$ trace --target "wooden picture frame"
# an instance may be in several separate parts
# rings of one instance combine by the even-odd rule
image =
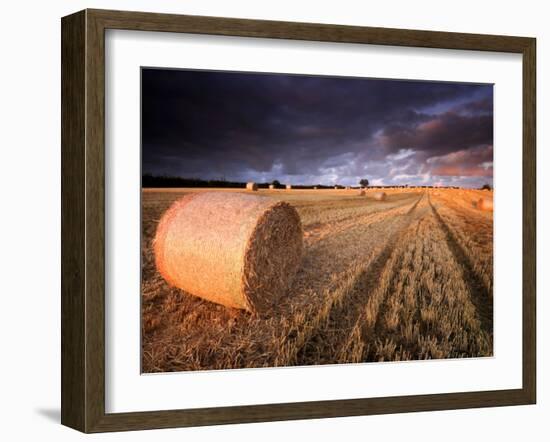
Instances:
[[[536,153],[535,149],[536,83],[536,42],[533,38],[301,23],[98,10],[84,10],[62,19],[62,338],[62,424],[84,432],[98,432],[316,418],[530,404],[536,401]],[[523,71],[523,308],[523,386],[519,389],[291,403],[109,414],[105,412],[105,193],[105,29],[152,31],[315,41],[516,53],[522,55]]]

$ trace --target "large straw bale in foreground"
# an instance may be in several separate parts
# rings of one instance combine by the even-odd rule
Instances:
[[[238,193],[206,192],[187,195],[174,203],[164,214],[159,223],[154,241],[154,247],[157,270],[170,284],[196,296],[227,306],[255,312],[264,312],[270,309],[287,290],[300,263],[303,245],[301,221],[295,209],[287,203],[260,196]]]
[[[386,196],[387,197],[385,192],[376,192],[372,194],[372,196],[375,200],[382,201],[386,200]]]
[[[248,182],[246,186],[246,189],[250,191],[257,191],[258,189],[258,185],[256,183],[252,182]]]
[[[489,198],[480,198],[477,203],[477,208],[481,210],[488,211],[493,211],[493,200]]]

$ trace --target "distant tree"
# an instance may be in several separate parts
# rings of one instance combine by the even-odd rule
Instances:
[[[277,180],[273,180],[271,184],[276,188],[277,188],[281,187],[281,183]]]
[[[485,184],[481,187],[481,190],[490,190],[488,191],[492,190],[492,188],[490,184],[487,183]]]
[[[359,184],[363,187],[368,187],[369,185],[369,180],[367,179],[361,179],[359,182]]]

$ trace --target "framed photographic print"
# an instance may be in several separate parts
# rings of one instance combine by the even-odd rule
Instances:
[[[97,10],[87,10],[62,18],[62,423],[85,432],[96,432],[529,404],[536,401],[535,244],[535,40],[530,38]]]

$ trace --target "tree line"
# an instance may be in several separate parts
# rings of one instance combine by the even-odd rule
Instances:
[[[205,180],[198,178],[188,178],[164,175],[159,176],[145,173],[142,177],[142,187],[147,188],[192,188],[196,187],[205,188],[246,188],[246,182],[232,181],[228,181],[224,179],[212,180]],[[406,188],[410,187],[423,188],[433,188],[436,186],[420,185],[422,186],[406,185],[369,185],[368,179],[362,179],[358,182],[360,187],[382,188]],[[320,184],[302,185],[296,185],[292,184],[293,189],[333,189],[336,188],[343,189],[347,186],[339,185],[324,185]],[[277,189],[284,189],[286,186],[277,180],[274,180],[269,182],[257,183],[258,187],[267,189],[271,185]],[[492,190],[492,186],[485,184],[480,188],[483,190]],[[443,187],[458,189],[458,186],[445,186]]]

